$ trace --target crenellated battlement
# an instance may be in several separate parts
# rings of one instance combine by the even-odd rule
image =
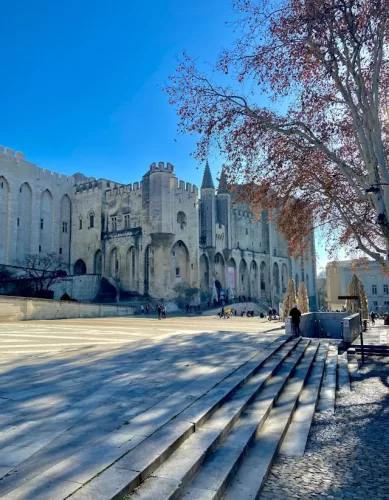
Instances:
[[[101,188],[103,187],[101,181],[99,180],[92,180],[94,181],[83,182],[85,183],[80,183],[74,186],[74,193],[77,194],[81,194],[88,191],[97,191]]]
[[[236,208],[232,209],[233,214],[238,217],[250,220],[250,221],[252,220],[252,216],[251,212],[238,209],[234,209]]]
[[[57,181],[55,180],[62,181],[73,184],[75,179],[71,176],[66,175],[43,168],[37,165],[27,161],[25,158],[25,154],[7,147],[0,146],[0,157],[6,158],[14,161],[17,166],[23,161],[29,168],[35,168],[38,172],[38,179],[44,180]]]
[[[163,172],[174,173],[174,167],[171,163],[167,162],[166,164],[163,162],[155,162],[150,165],[150,171],[151,173],[156,172]]]
[[[185,180],[180,180],[176,179],[175,186],[176,189],[181,191],[181,192],[185,191],[189,193],[187,194],[198,196],[198,188],[190,183],[183,181]]]
[[[18,160],[25,160],[25,154],[21,152],[13,150],[13,149],[6,147],[4,147],[0,145],[0,155],[3,155],[10,158],[14,158]]]
[[[125,194],[129,194],[134,193],[141,190],[142,188],[142,182],[136,182],[132,184],[120,185],[116,185],[112,188],[106,192],[106,197],[107,199],[115,196],[121,196]]]

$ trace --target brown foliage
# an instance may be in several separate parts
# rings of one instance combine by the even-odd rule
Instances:
[[[320,228],[331,252],[341,245],[360,250],[386,267],[386,247],[389,237],[388,107],[389,71],[389,0],[234,0],[237,18],[233,26],[236,33],[236,41],[233,47],[223,50],[216,67],[223,83],[230,76],[230,84],[218,83],[216,71],[210,76],[202,72],[196,60],[185,55],[166,89],[179,117],[179,132],[199,134],[197,157],[204,160],[212,146],[218,148],[227,160],[226,173],[230,183],[243,182],[252,186],[249,199],[255,206],[275,212],[279,229],[286,238],[293,253],[300,254],[309,243],[312,226]],[[373,192],[365,193],[372,186]]]

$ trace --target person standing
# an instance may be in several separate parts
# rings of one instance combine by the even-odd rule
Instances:
[[[268,311],[268,320],[271,321],[273,316],[273,309],[270,307]]]
[[[157,310],[158,316],[158,320],[162,320],[161,319],[162,308],[161,305],[158,305]]]
[[[294,338],[300,336],[301,332],[300,331],[300,323],[301,313],[297,306],[297,304],[294,304],[292,309],[290,311],[289,316],[291,316],[292,333]]]
[[[162,307],[162,319],[166,319],[166,307],[164,304]]]
[[[371,311],[370,315],[371,319],[372,325],[375,325],[375,319],[376,315],[374,311]]]
[[[143,316],[144,312],[144,307],[142,303],[141,308],[141,313]]]
[[[149,304],[146,304],[145,310],[147,315],[149,312]]]

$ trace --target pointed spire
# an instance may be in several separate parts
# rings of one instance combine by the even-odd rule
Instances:
[[[227,178],[225,170],[225,166],[223,164],[220,177],[218,189],[218,194],[222,194],[229,193],[228,186]]]
[[[201,189],[215,189],[209,165],[207,159],[206,163],[202,182]]]

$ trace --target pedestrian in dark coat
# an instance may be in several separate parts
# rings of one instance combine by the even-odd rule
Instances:
[[[289,316],[291,316],[292,331],[293,337],[298,337],[300,334],[300,323],[301,313],[299,309],[297,308],[297,304],[294,304],[293,308],[290,311]]]

